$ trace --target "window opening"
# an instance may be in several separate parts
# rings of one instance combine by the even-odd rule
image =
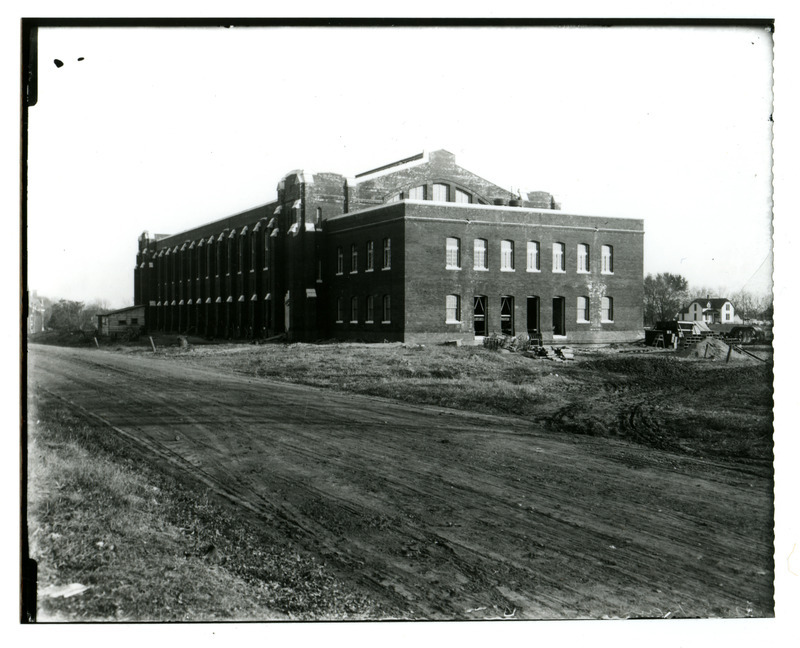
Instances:
[[[513,296],[501,296],[500,308],[501,330],[502,335],[514,336],[514,300]]]
[[[484,270],[488,269],[487,249],[488,245],[486,239],[474,239],[474,269],[479,270]]]
[[[459,238],[449,237],[446,240],[446,268],[451,269],[460,269],[460,242]]]
[[[476,336],[485,336],[488,334],[486,313],[487,309],[487,296],[475,296],[473,302],[473,310],[474,332]]]

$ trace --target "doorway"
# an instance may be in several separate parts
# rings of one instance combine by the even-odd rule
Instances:
[[[529,336],[534,337],[538,337],[540,333],[540,300],[538,296],[529,296],[527,299],[527,331]]]
[[[566,336],[565,319],[565,297],[555,297],[553,300],[552,317],[553,315],[553,335],[560,336]]]
[[[514,300],[513,296],[501,296],[500,312],[501,326],[501,332],[503,335],[514,336]]]
[[[475,336],[480,337],[486,336],[488,334],[487,327],[486,312],[487,300],[486,296],[474,296],[473,312],[474,332]]]

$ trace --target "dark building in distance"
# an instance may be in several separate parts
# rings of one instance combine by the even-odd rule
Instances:
[[[145,319],[149,329],[230,338],[256,338],[285,333],[290,340],[344,339],[348,340],[426,342],[456,340],[469,344],[491,333],[540,335],[549,343],[604,343],[639,339],[643,332],[643,220],[565,214],[549,193],[532,191],[525,200],[457,165],[451,153],[441,150],[408,158],[349,178],[339,174],[292,171],[279,182],[277,201],[177,234],[140,237],[135,274],[135,303],[146,307]]]

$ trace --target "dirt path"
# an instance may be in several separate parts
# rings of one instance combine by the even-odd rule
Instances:
[[[763,616],[772,614],[772,501],[770,480],[722,465],[589,437],[552,436],[527,420],[455,412],[216,373],[150,357],[124,356],[102,351],[31,346],[29,388],[62,397],[97,416],[146,447],[153,456],[189,472],[275,529],[276,537],[288,538],[319,556],[340,575],[359,581],[408,617],[457,619],[508,616],[528,618],[627,616]]]

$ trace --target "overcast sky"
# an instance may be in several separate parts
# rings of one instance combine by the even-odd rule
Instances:
[[[461,165],[505,188],[553,192],[565,212],[645,219],[645,273],[674,272],[725,297],[742,289],[764,294],[771,289],[771,194],[772,33],[758,28],[327,28],[236,28],[228,29],[40,29],[38,104],[30,110],[28,210],[29,286],[45,296],[84,300],[105,299],[114,307],[132,303],[136,242],[140,232],[173,233],[273,200],[278,180],[292,168],[352,175],[425,150],[449,149]]]

